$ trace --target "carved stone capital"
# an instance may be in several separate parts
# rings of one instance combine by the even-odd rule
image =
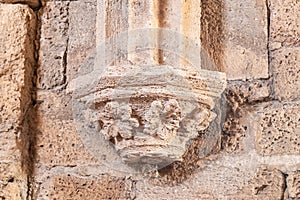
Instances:
[[[149,164],[158,166],[180,160],[187,149],[190,141],[198,136],[199,132],[207,129],[211,121],[213,121],[216,115],[213,111],[214,106],[214,99],[220,97],[225,88],[226,83],[226,79],[223,73],[204,70],[194,71],[186,68],[176,68],[168,66],[158,66],[136,67],[132,66],[114,67],[108,67],[100,76],[95,76],[96,73],[89,74],[77,80],[70,87],[72,91],[76,90],[76,97],[88,107],[89,112],[94,114],[89,115],[94,127],[97,127],[98,133],[103,135],[106,140],[111,142],[123,161],[130,164]]]

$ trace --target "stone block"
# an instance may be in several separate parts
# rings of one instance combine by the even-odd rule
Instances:
[[[15,3],[26,4],[33,8],[37,8],[42,5],[40,4],[39,0],[0,0],[0,3],[13,3],[13,4]]]
[[[27,5],[7,4],[0,3],[0,66],[0,97],[1,95],[0,104],[0,199],[25,199],[27,194],[27,178],[24,170],[26,167],[27,163],[23,162],[26,158],[28,139],[28,134],[25,130],[25,116],[31,102],[32,75],[35,64],[34,54],[35,32],[36,18],[34,13]]]
[[[262,199],[271,199],[278,200],[283,199],[284,194],[285,190],[285,178],[284,176],[279,170],[270,168],[270,167],[265,166],[261,166],[258,170],[253,179],[251,187],[252,187],[252,196],[255,200],[255,198]]]
[[[73,118],[72,107],[72,96],[65,93],[65,91],[48,91],[38,90],[36,96],[37,94],[36,100],[38,104],[37,111],[37,116],[43,118],[54,119],[59,120],[57,119],[64,120],[70,120]]]
[[[281,100],[295,100],[300,98],[300,48],[282,48],[279,50],[273,51],[271,54],[271,65],[273,69],[274,83],[274,87],[275,97]]]
[[[43,199],[47,198],[54,199],[68,199],[72,200],[89,199],[131,199],[131,187],[132,183],[130,180],[123,178],[115,177],[107,175],[101,175],[97,177],[79,177],[75,175],[54,175],[51,179],[51,185],[47,186],[44,182],[40,187],[41,189],[38,195],[38,199]]]
[[[31,78],[33,73],[33,69],[35,64],[34,55],[35,25],[35,15],[26,5],[18,5],[0,4],[0,14],[1,18],[0,27],[0,61],[1,59],[0,67],[0,86],[1,90],[0,109],[0,118],[1,126],[9,125],[5,127],[8,128],[19,123],[23,116],[31,100],[30,89],[31,91]],[[14,23],[14,27],[10,25]]]
[[[96,159],[90,154],[83,144],[80,137],[77,132],[76,128],[76,124],[71,120],[63,120],[55,119],[51,120],[47,117],[40,119],[37,123],[37,129],[39,133],[37,141],[37,162],[46,166],[74,166],[82,164],[92,163],[96,163]]]
[[[58,86],[64,85],[66,82],[66,71],[67,59],[68,41],[69,37],[68,33],[69,25],[69,1],[47,1],[39,12],[40,21],[41,25],[39,57],[38,78],[37,87],[43,89],[51,89]]]
[[[283,1],[279,0],[269,0],[270,16],[270,35],[271,49],[275,49],[282,46],[300,46],[300,11],[299,13],[300,7],[300,2],[297,0],[287,0]]]
[[[269,76],[268,71],[268,53],[267,46],[268,42],[267,19],[267,8],[265,0],[254,0],[256,1],[248,0],[244,1],[232,0],[225,0],[224,7],[224,25],[220,25],[224,27],[223,51],[223,62],[222,71],[226,72],[229,80],[266,78]]]
[[[299,102],[291,103],[285,103],[281,104],[277,102],[273,102],[272,104],[266,105],[262,105],[257,109],[258,115],[254,114],[252,121],[256,123],[251,123],[256,132],[256,148],[259,154],[266,156],[275,155],[281,155],[292,154],[299,155],[300,149],[300,140],[299,142],[300,134],[300,115],[299,117],[300,106]],[[254,124],[257,123],[257,126]]]
[[[290,173],[287,178],[287,186],[288,194],[289,198],[296,199],[300,199],[300,171],[296,171],[291,173]]]

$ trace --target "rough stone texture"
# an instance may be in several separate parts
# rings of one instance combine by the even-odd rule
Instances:
[[[276,0],[269,0],[270,14],[270,40],[271,44],[270,49],[276,49],[282,46],[300,46],[300,26],[299,28],[300,20],[300,12],[299,14],[300,6],[300,2],[297,0],[288,0],[284,1]]]
[[[223,125],[223,138],[222,142],[224,150],[231,152],[241,150],[240,144],[241,140],[245,137],[247,130],[247,122],[248,121],[246,112],[250,109],[246,106],[255,104],[257,102],[266,101],[270,99],[271,91],[271,85],[272,85],[270,80],[256,80],[252,81],[233,81],[229,82],[226,91],[226,119]]]
[[[88,151],[82,143],[81,139],[78,134],[76,124],[74,124],[72,120],[68,120],[52,119],[50,122],[48,117],[40,118],[40,119],[37,123],[38,138],[37,145],[37,163],[50,167],[53,166],[74,166],[86,163],[90,163],[91,164],[96,162],[96,160]]]
[[[299,199],[300,197],[300,171],[296,171],[291,173],[290,173],[287,178],[287,183],[288,197],[292,199]]]
[[[69,1],[47,1],[43,7],[43,8],[39,10],[39,14],[41,30],[40,40],[39,59],[38,76],[37,87],[43,89],[51,89],[58,86],[64,85],[66,81],[66,71],[68,43],[69,13]]]
[[[40,5],[41,7],[40,2],[39,0],[0,0],[0,3],[16,3],[27,4],[31,7],[34,8],[38,8]]]
[[[271,55],[271,66],[273,67],[274,85],[274,90],[276,98],[280,100],[299,100],[300,98],[300,48],[282,48],[272,52]]]
[[[40,193],[38,194],[36,199],[64,199],[69,200],[92,199],[133,199],[134,197],[133,191],[131,191],[132,183],[131,181],[125,178],[115,177],[107,175],[101,175],[97,177],[82,177],[75,175],[69,175],[53,175],[50,181],[44,182],[40,188]]]
[[[299,171],[300,167],[299,130],[299,30],[299,0],[248,0],[244,1],[232,0],[173,1],[121,0],[92,0],[74,1],[42,0],[43,7],[39,12],[41,45],[36,43],[36,56],[39,56],[38,71],[32,70],[36,62],[33,55],[35,31],[30,28],[35,26],[33,14],[26,4],[35,9],[39,8],[38,1],[30,0],[0,0],[0,20],[0,84],[1,88],[0,113],[0,199],[25,199],[34,190],[33,199],[239,199],[290,199],[299,199]],[[94,65],[97,45],[123,31],[149,27],[162,27],[190,37],[194,41],[201,39],[206,52],[201,52],[201,58],[209,57],[201,63],[205,69],[217,69],[226,72],[229,77],[229,86],[226,93],[227,105],[220,108],[223,112],[227,108],[227,120],[223,127],[223,148],[212,146],[203,140],[208,131],[201,132],[190,145],[182,160],[148,174],[132,174],[126,167],[119,171],[114,168],[123,160],[119,157],[112,157],[113,163],[102,163],[102,159],[89,152],[77,131],[74,115],[71,94],[66,94],[66,89],[77,75],[91,72]],[[122,39],[111,39],[113,54],[108,65],[118,65],[114,73],[121,72],[124,63],[132,65],[152,60],[151,64],[163,64],[186,65],[178,55],[190,56],[190,52],[186,51],[182,54],[174,55],[174,51],[181,52],[180,41],[172,35],[153,35],[155,45],[171,49],[171,52],[154,49],[135,54],[130,64],[126,53],[128,42],[144,42],[137,40],[149,35],[129,38],[126,34]],[[148,105],[152,112],[144,112],[145,122],[162,124],[158,118],[169,114],[168,109],[156,109],[176,105],[175,101],[170,102],[163,100]],[[37,90],[32,103],[35,109],[33,113],[27,111],[31,101],[31,87],[33,74],[37,74]],[[31,153],[36,153],[36,160],[29,165],[35,165],[35,177],[31,177],[32,171],[21,170]],[[114,78],[102,82],[86,92],[95,92],[116,83]],[[178,125],[177,112],[170,112],[174,120],[165,121],[167,126],[176,129]],[[137,113],[127,112],[125,121],[136,123]],[[119,126],[114,126],[122,135],[129,124],[121,122]],[[215,149],[207,157],[203,158],[203,146]],[[36,134],[37,138],[30,146],[26,138]],[[147,131],[153,135],[158,130],[147,124]],[[34,119],[28,127],[27,119]],[[210,132],[214,133],[215,127],[209,127]],[[125,107],[117,107],[117,113]],[[109,126],[111,121],[102,120]],[[268,67],[268,45],[270,65]],[[99,149],[106,154],[102,145]],[[147,102],[140,102],[142,108]],[[153,98],[144,98],[151,102]],[[268,21],[270,29],[268,38]],[[164,134],[156,134],[161,138]],[[198,50],[192,52],[198,55]],[[170,44],[164,44],[167,40]]]
[[[260,166],[257,170],[253,178],[250,180],[248,182],[242,190],[237,193],[233,195],[228,196],[228,200],[229,199],[239,200],[237,199],[253,200],[251,199],[258,200],[264,199],[271,200],[280,200],[284,198],[285,188],[285,178],[283,174],[278,170],[275,168],[268,166]]]
[[[67,65],[67,69],[66,74],[68,83],[70,81],[78,75],[78,72],[83,73],[90,70],[93,66],[95,57],[96,49],[96,17],[101,14],[97,12],[97,5],[95,0],[86,0],[82,1],[71,1],[69,7],[69,19],[68,46]]]
[[[35,24],[35,15],[27,5],[10,5],[0,3],[0,44],[0,86],[1,90],[0,111],[0,199],[25,199],[27,194],[27,188],[26,165],[28,164],[23,162],[27,155],[28,143],[28,133],[26,129],[26,122],[25,118],[31,99],[31,81],[35,64],[34,54]]]
[[[215,69],[220,71],[224,70],[223,64],[224,54],[223,56],[224,50],[223,45],[224,23],[224,1],[216,0],[202,0],[201,9],[201,44],[203,49],[201,53],[202,68],[215,67]]]
[[[61,120],[72,120],[73,118],[72,105],[72,96],[65,93],[65,91],[37,91],[36,98],[38,114],[38,116],[42,118],[42,119]]]
[[[247,0],[242,2],[238,0],[225,0],[224,15],[224,37],[223,46],[224,50],[223,66],[221,67],[222,71],[226,72],[229,80],[243,79],[266,78],[268,77],[268,65],[267,34],[268,33],[267,26],[267,8],[265,0]]]
[[[256,132],[256,143],[257,151],[262,155],[271,155],[294,154],[299,155],[300,147],[300,140],[299,142],[300,134],[300,116],[299,114],[300,106],[299,102],[291,103],[286,103],[282,104],[274,102],[273,104],[260,106],[258,110],[258,115],[254,114],[253,118],[253,122],[257,121],[257,127],[253,127]]]
[[[271,199],[278,200],[282,199],[285,191],[285,178],[283,174],[278,170],[265,166],[261,166],[258,170],[252,181],[253,182],[251,186],[252,194],[254,198],[258,197],[258,199]]]
[[[86,126],[86,130],[90,127],[95,127],[95,132],[104,136],[107,143],[111,141],[123,160],[127,163],[143,167],[143,165],[148,165],[159,166],[168,164],[175,161],[181,160],[183,155],[187,148],[190,141],[198,136],[200,131],[206,130],[211,122],[215,119],[216,114],[212,111],[214,108],[214,99],[220,98],[226,86],[225,74],[218,72],[202,70],[198,73],[194,72],[188,67],[183,68],[167,66],[140,67],[136,66],[130,68],[125,66],[119,67],[108,67],[101,75],[97,75],[97,71],[75,80],[70,84],[70,88],[73,92],[73,97],[83,104],[78,114],[78,118],[83,119],[82,126]],[[98,86],[90,86],[92,82]],[[91,141],[97,139],[91,137]],[[86,113],[81,117],[82,113]]]

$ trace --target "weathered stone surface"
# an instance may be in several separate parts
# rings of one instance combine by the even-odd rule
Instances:
[[[69,1],[47,1],[43,7],[39,12],[41,25],[39,57],[38,78],[37,87],[43,89],[51,89],[55,87],[64,85],[66,82],[66,73],[67,57],[68,45],[69,11]]]
[[[242,138],[244,138],[246,134],[247,128],[247,122],[249,117],[247,114],[247,106],[259,101],[266,101],[270,98],[271,90],[271,80],[255,80],[253,81],[233,81],[229,82],[226,91],[226,109],[226,119],[223,125],[223,140],[222,138],[223,147],[227,152],[231,152],[241,150],[242,148],[240,145]]]
[[[272,167],[263,165],[258,168],[253,178],[250,180],[248,182],[242,190],[237,193],[233,195],[230,195],[226,198],[236,200],[240,199],[247,200],[259,200],[263,199],[272,200],[279,200],[283,199],[285,191],[285,178],[283,174],[278,170]]]
[[[128,66],[117,67],[112,65],[101,76],[97,75],[96,71],[74,80],[70,85],[74,99],[78,99],[78,106],[83,103],[86,108],[80,109],[77,118],[85,120],[82,126],[91,127],[95,127],[95,132],[99,132],[107,141],[111,141],[123,160],[127,163],[140,167],[144,164],[156,166],[160,167],[175,161],[181,160],[183,155],[187,149],[189,141],[197,137],[199,132],[206,130],[217,114],[212,111],[215,105],[214,102],[215,98],[219,98],[226,87],[225,74],[218,72],[203,70],[198,73],[187,67],[155,66],[150,67]]]
[[[274,85],[275,96],[280,100],[296,100],[300,98],[300,48],[282,48],[272,52],[271,55],[271,66],[273,67]]]
[[[300,6],[300,2],[297,0],[288,0],[284,1],[276,0],[271,0],[267,2],[269,2],[270,12],[270,35],[271,49],[276,49],[282,46],[300,46],[300,26],[299,28],[300,20],[300,12],[299,14]]]
[[[283,174],[278,170],[265,166],[261,166],[258,170],[255,176],[252,181],[252,194],[254,198],[258,197],[262,199],[271,199],[278,200],[282,199],[285,191],[285,178]]]
[[[17,163],[17,161],[9,163],[3,162],[4,158],[0,158],[1,159],[0,166],[0,199],[25,199],[26,197],[27,187],[26,176],[22,170],[21,169],[20,163]]]
[[[16,5],[0,4],[0,10],[1,20],[0,25],[1,31],[0,38],[1,42],[0,53],[1,66],[0,73],[1,98],[0,102],[1,114],[0,113],[1,130],[6,130],[12,126],[19,124],[31,100],[30,90],[31,88],[31,81],[33,70],[35,63],[33,54],[35,29],[35,15],[26,5]],[[15,26],[10,26],[12,22]],[[2,129],[3,125],[7,129]]]
[[[287,183],[288,197],[292,199],[299,199],[300,197],[300,171],[296,171],[291,173],[290,173],[287,178]]]
[[[31,93],[33,69],[35,65],[34,52],[35,28],[36,20],[34,12],[26,5],[12,5],[0,3],[0,66],[0,86],[1,90],[0,109],[0,199],[26,199],[27,190],[27,177],[23,170],[27,167],[24,161],[28,148],[25,115],[31,102]]]
[[[38,8],[40,5],[41,7],[40,2],[39,0],[0,0],[0,3],[16,3],[27,4],[31,7],[34,8]]]
[[[201,3],[201,33],[200,31],[201,37],[201,46],[202,44],[201,60],[202,64],[201,67],[205,69],[210,67],[210,68],[214,67],[214,69],[219,71],[224,70],[223,63],[223,50],[224,52],[223,43],[224,21],[224,1],[214,0],[203,0]]]
[[[267,11],[266,2],[263,0],[247,0],[242,2],[237,0],[226,0],[224,4],[225,5],[224,10],[225,17],[224,22],[224,39],[223,43],[224,49],[224,54],[222,71],[226,72],[229,80],[263,78],[268,78],[268,62],[267,39]]]
[[[37,91],[36,97],[37,107],[37,115],[42,118],[44,119],[48,118],[49,119],[71,120],[73,118],[72,107],[72,97],[63,91],[59,92],[60,91]]]
[[[78,71],[83,72],[88,71],[94,67],[94,62],[96,50],[96,17],[102,13],[97,13],[97,6],[96,1],[92,0],[86,0],[82,1],[71,1],[69,7],[69,19],[68,44],[67,67],[66,74],[68,82],[78,75]]]
[[[257,109],[258,114],[254,114],[252,121],[257,123],[257,127],[253,127],[256,132],[256,147],[259,154],[267,156],[273,155],[295,154],[299,155],[300,149],[300,140],[299,142],[300,134],[300,118],[299,114],[300,106],[299,102],[291,103],[285,103],[281,104],[277,102],[267,105],[261,105],[258,110]]]
[[[107,175],[103,175],[96,177],[81,177],[74,175],[54,175],[51,179],[51,184],[46,186],[47,182],[42,184],[41,188],[38,195],[37,194],[38,199],[70,199],[74,200],[89,199],[130,199],[134,198],[132,190],[132,183],[130,180],[123,178],[115,177]]]
[[[255,80],[253,81],[232,81],[228,83],[228,86],[226,90],[227,94],[227,100],[228,100],[233,103],[231,104],[236,104],[234,109],[243,109],[241,108],[237,108],[239,107],[246,104],[252,104],[259,101],[263,101],[268,99],[269,97],[270,99],[271,91],[271,85],[272,85],[270,80]]]
[[[37,123],[38,136],[37,147],[37,162],[40,164],[51,167],[52,166],[74,166],[87,163],[95,163],[96,159],[92,156],[90,154],[86,148],[82,143],[81,139],[78,134],[76,124],[71,120],[57,120],[53,119],[49,121],[47,117],[39,119]]]

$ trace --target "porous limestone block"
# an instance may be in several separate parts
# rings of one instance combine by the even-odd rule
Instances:
[[[239,192],[233,195],[230,195],[226,198],[234,200],[242,199],[247,200],[254,200],[267,199],[278,200],[283,199],[285,191],[285,178],[283,174],[277,169],[273,167],[264,165],[258,167],[255,174],[251,180],[249,180],[243,189],[238,191]]]
[[[4,4],[0,3],[0,81],[1,94],[0,105],[0,198],[13,199],[25,199],[27,190],[27,184],[26,175],[23,170],[27,163],[22,161],[27,158],[23,157],[27,152],[27,132],[25,132],[25,115],[31,102],[31,91],[33,70],[35,65],[34,52],[35,28],[36,20],[34,12],[26,5],[8,4]]]
[[[70,95],[66,94],[64,90],[62,91],[50,91],[38,90],[36,94],[36,101],[38,102],[37,107],[37,116],[46,119],[46,118],[51,119],[70,120],[73,118],[72,107],[72,98]]]
[[[300,46],[300,11],[299,13],[300,7],[300,2],[297,0],[287,0],[283,1],[279,0],[269,0],[270,14],[270,45],[271,49],[276,49],[282,46]]]
[[[251,187],[252,191],[253,198],[264,199],[268,198],[271,199],[278,200],[282,199],[285,191],[285,178],[283,174],[278,170],[267,166],[263,166],[259,167],[252,181]]]
[[[130,193],[133,193],[132,188],[132,184],[131,180],[121,177],[117,177],[106,175],[102,175],[95,177],[91,176],[87,177],[81,177],[77,175],[70,174],[66,175],[54,175],[50,178],[51,184],[47,182],[42,183],[39,193],[37,195],[38,199],[72,199],[76,200],[85,199],[131,199],[135,197]]]
[[[49,121],[49,117],[44,117],[46,118],[41,118],[37,124],[37,129],[40,134],[38,134],[37,143],[38,150],[37,153],[37,163],[47,166],[76,166],[82,164],[87,164],[96,163],[96,160],[90,153],[83,144],[79,135],[76,124],[71,120],[64,120],[54,119]]]
[[[280,100],[295,100],[300,98],[300,49],[294,48],[282,48],[272,52],[271,55],[271,65],[273,69],[274,83],[274,89],[276,98]]]
[[[202,48],[201,55],[201,59],[202,63],[201,68],[205,69],[209,69],[213,68],[212,70],[223,70],[223,48],[222,46],[224,26],[224,1],[214,0],[205,0],[201,2],[201,44]]]
[[[259,154],[266,156],[275,155],[279,155],[294,154],[299,155],[300,149],[300,140],[299,142],[300,134],[300,115],[299,117],[300,106],[299,102],[289,103],[285,103],[281,104],[277,102],[273,102],[267,105],[262,105],[257,109],[258,114],[254,114],[252,119],[254,123],[252,128],[256,129],[256,148]],[[257,125],[254,124],[256,120]]]
[[[289,198],[295,199],[299,199],[300,197],[300,172],[299,170],[294,172],[293,172],[288,175],[287,180],[287,186],[288,194]]]
[[[37,72],[38,76],[37,87],[43,89],[51,89],[58,86],[65,84],[66,80],[66,74],[67,55],[69,35],[68,36],[69,22],[69,1],[47,1],[39,12],[40,21],[41,25],[40,38],[39,61],[39,66]]]
[[[224,7],[224,38],[222,42],[224,47],[223,51],[223,63],[222,71],[226,72],[227,76],[229,80],[267,78],[268,76],[268,55],[267,44],[268,40],[267,17],[267,8],[265,0],[248,0],[244,1],[232,0],[225,0]]]
[[[30,92],[31,86],[31,78],[34,65],[34,50],[35,20],[35,16],[31,9],[24,5],[16,5],[0,4],[0,14],[1,18],[0,27],[0,42],[1,40],[0,53],[1,66],[0,71],[0,84],[1,88],[0,113],[1,130],[6,130],[11,128],[20,122],[31,100],[31,96]],[[14,23],[14,27],[10,25]]]
[[[0,3],[14,3],[14,4],[16,3],[27,4],[31,7],[33,8],[37,8],[41,5],[40,4],[39,0],[0,0]]]

